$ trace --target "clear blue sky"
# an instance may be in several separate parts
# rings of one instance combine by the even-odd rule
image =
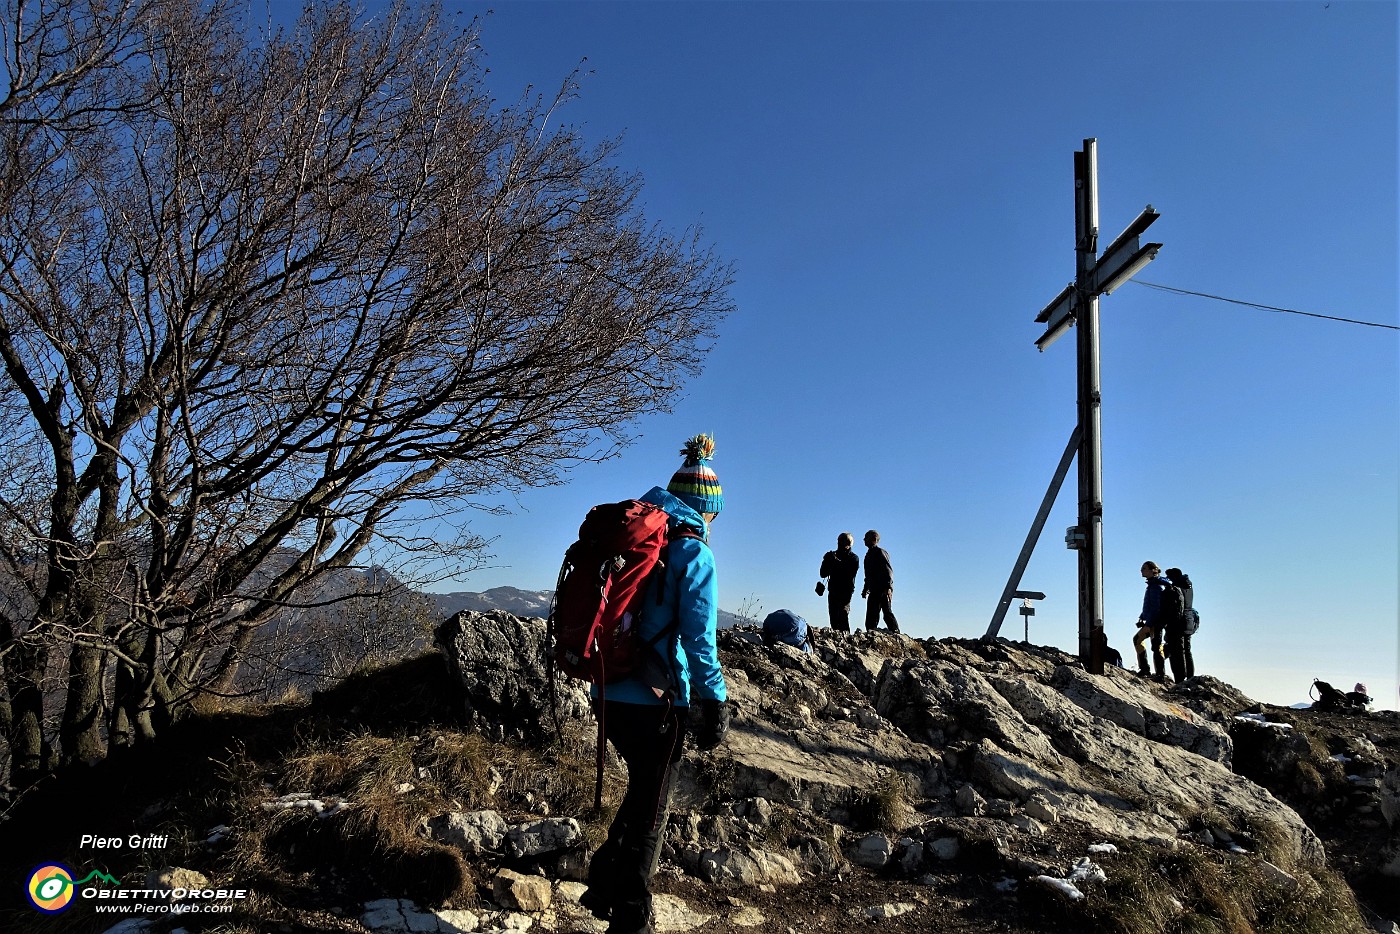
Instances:
[[[510,103],[529,84],[549,94],[583,58],[591,75],[561,117],[595,140],[624,134],[620,163],[645,175],[644,210],[673,231],[695,222],[737,270],[736,305],[704,370],[672,414],[637,423],[638,442],[618,460],[576,471],[567,485],[521,496],[509,517],[473,519],[475,529],[496,538],[492,564],[441,589],[549,588],[585,509],[666,483],[688,434],[713,431],[726,506],[712,533],[725,609],[750,600],[825,623],[825,604],[812,591],[820,558],[840,531],[880,530],[896,571],[895,608],[907,633],[921,637],[982,635],[1075,420],[1074,340],[1037,354],[1035,314],[1074,276],[1072,155],[1089,136],[1098,139],[1103,246],[1149,202],[1163,215],[1149,233],[1166,246],[1142,280],[1302,311],[1397,324],[1397,13],[1394,2],[1224,3],[498,3],[483,28],[492,93]],[[1204,624],[1194,643],[1197,667],[1273,704],[1305,701],[1313,677],[1347,688],[1363,680],[1385,707],[1397,702],[1397,494],[1400,490],[1400,333],[1168,294],[1132,284],[1102,301],[1102,353],[1107,625],[1110,642],[1128,656],[1146,558],[1191,574]],[[1022,585],[1048,594],[1031,623],[1031,641],[1077,650],[1075,555],[1062,542],[1075,517],[1072,473]],[[1021,618],[1012,613],[1003,634],[1021,638]]]

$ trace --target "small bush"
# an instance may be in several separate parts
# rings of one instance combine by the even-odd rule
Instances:
[[[884,771],[873,787],[858,797],[850,809],[852,823],[857,829],[871,831],[877,830],[887,833],[895,833],[906,825],[911,811],[908,786],[904,777],[895,771]]]

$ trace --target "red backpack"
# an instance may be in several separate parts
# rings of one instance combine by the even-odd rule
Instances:
[[[628,677],[637,666],[643,649],[640,639],[634,638],[646,587],[667,542],[669,515],[658,507],[634,500],[592,507],[579,529],[579,538],[565,554],[549,617],[553,663],[564,673],[602,686]]]
[[[652,640],[642,640],[639,630],[641,609],[652,573],[664,573],[663,550],[671,538],[700,537],[696,531],[683,527],[668,535],[669,514],[656,506],[636,500],[593,506],[580,527],[578,540],[566,550],[548,621],[550,664],[555,669],[600,686],[600,700],[605,700],[606,685],[629,677],[640,668],[662,640],[676,631],[674,626],[662,630]],[[599,708],[599,769],[596,805],[601,806],[602,757],[606,739],[601,704]]]

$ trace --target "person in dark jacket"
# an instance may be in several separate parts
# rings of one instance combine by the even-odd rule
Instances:
[[[893,591],[892,568],[888,552],[879,546],[880,537],[878,531],[871,529],[864,535],[864,542],[868,549],[864,559],[864,582],[861,597],[867,600],[865,627],[868,631],[877,629],[881,613],[883,613],[888,630],[896,634],[900,631],[898,623],[892,611],[892,599]]]
[[[1139,675],[1146,676],[1150,675],[1145,644],[1150,636],[1155,680],[1165,681],[1165,661],[1161,652],[1163,632],[1158,619],[1161,606],[1161,594],[1168,581],[1161,574],[1161,570],[1153,561],[1143,563],[1140,572],[1147,582],[1143,607],[1137,622],[1138,628],[1132,642],[1136,651]]]
[[[851,629],[849,613],[855,587],[854,580],[860,568],[860,560],[853,552],[853,537],[850,532],[843,532],[838,535],[836,550],[826,552],[822,560],[819,577],[827,580],[827,589],[830,623],[832,630],[849,633]]]
[[[1193,588],[1189,577],[1177,568],[1169,568],[1165,573],[1168,580],[1180,591],[1182,611],[1175,620],[1167,620],[1165,627],[1165,651],[1172,670],[1172,676],[1178,684],[1194,675],[1194,662],[1191,650],[1191,634],[1185,630],[1193,607]]]
[[[657,486],[640,498],[668,512],[673,535],[665,550],[665,570],[650,581],[638,622],[641,637],[650,640],[673,626],[675,635],[658,644],[666,663],[645,668],[642,673],[608,686],[601,712],[606,737],[628,767],[628,786],[606,838],[589,862],[588,889],[579,901],[597,917],[609,921],[608,931],[617,934],[653,934],[651,880],[659,863],[661,837],[668,817],[672,788],[683,750],[686,723],[692,704],[698,710],[694,730],[697,747],[705,751],[718,745],[728,729],[727,691],[717,649],[717,588],[714,557],[708,544],[710,524],[723,508],[722,488],[708,461],[713,455],[713,439],[701,434],[689,440],[682,452],[685,462],[664,490]]]

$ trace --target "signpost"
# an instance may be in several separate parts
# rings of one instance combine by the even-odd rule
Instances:
[[[1066,546],[1078,551],[1079,655],[1089,671],[1101,675],[1104,619],[1103,597],[1101,400],[1099,354],[1099,295],[1110,294],[1154,259],[1162,243],[1140,244],[1140,237],[1159,216],[1149,204],[1099,256],[1098,247],[1097,140],[1086,139],[1082,150],[1074,154],[1076,242],[1076,277],[1034,319],[1047,327],[1034,344],[1042,352],[1077,324],[1077,424],[984,638],[995,639],[1073,457],[1078,455],[1078,521],[1066,534]]]
[[[1035,615],[1035,611],[1031,601],[1045,598],[1045,594],[1040,592],[1024,591],[1014,591],[1014,597],[1022,599],[1022,605],[1017,612],[1023,617],[1024,627],[1024,639],[1029,644],[1029,618]]]

